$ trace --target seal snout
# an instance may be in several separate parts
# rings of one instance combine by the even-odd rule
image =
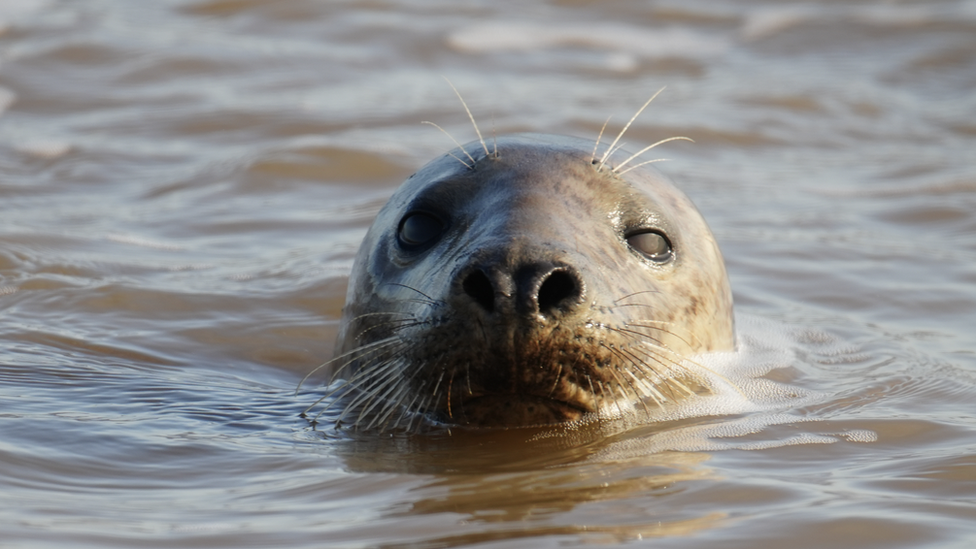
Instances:
[[[584,289],[583,281],[577,270],[567,265],[559,265],[546,261],[540,261],[519,265],[509,268],[492,265],[477,265],[461,272],[459,286],[464,298],[470,301],[480,313],[504,322],[506,316],[543,317],[547,319],[554,319],[575,309],[582,301]]]

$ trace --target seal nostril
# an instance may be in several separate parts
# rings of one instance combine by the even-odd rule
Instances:
[[[558,270],[551,273],[543,282],[539,288],[538,295],[538,304],[539,312],[543,314],[549,314],[557,309],[564,300],[571,299],[578,299],[580,296],[580,289],[574,276],[567,272]]]
[[[489,313],[494,311],[494,288],[491,282],[485,273],[478,269],[467,276],[463,283],[463,288],[464,292],[475,300],[484,309]]]

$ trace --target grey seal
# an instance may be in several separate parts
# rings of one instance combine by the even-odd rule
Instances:
[[[381,209],[362,243],[352,269],[334,360],[323,366],[340,381],[341,420],[361,428],[402,428],[429,422],[478,427],[518,427],[571,422],[592,415],[602,417],[658,408],[707,390],[692,357],[702,353],[732,350],[735,345],[731,293],[722,256],[710,229],[692,202],[655,168],[641,164],[623,170],[609,161],[615,150],[597,160],[592,141],[555,135],[519,134],[497,138],[492,152],[481,139],[432,161],[408,178]]]

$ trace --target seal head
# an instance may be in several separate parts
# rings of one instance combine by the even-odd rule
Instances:
[[[463,146],[474,160],[469,166],[450,153],[431,162],[405,181],[379,213],[362,243],[351,274],[332,374],[346,380],[346,415],[361,427],[411,425],[418,417],[458,425],[503,427],[551,424],[581,419],[585,414],[616,415],[668,403],[704,390],[689,358],[701,353],[734,348],[732,300],[721,253],[706,223],[690,200],[657,171],[643,166],[621,175],[592,158],[592,142],[561,136],[520,134],[497,139],[496,151],[487,155],[479,141]]]

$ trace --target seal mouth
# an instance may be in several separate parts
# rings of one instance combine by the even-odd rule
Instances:
[[[453,410],[449,422],[479,427],[525,427],[557,424],[578,420],[592,411],[580,403],[568,402],[530,394],[508,393],[476,395],[466,398],[460,405],[458,410]]]

